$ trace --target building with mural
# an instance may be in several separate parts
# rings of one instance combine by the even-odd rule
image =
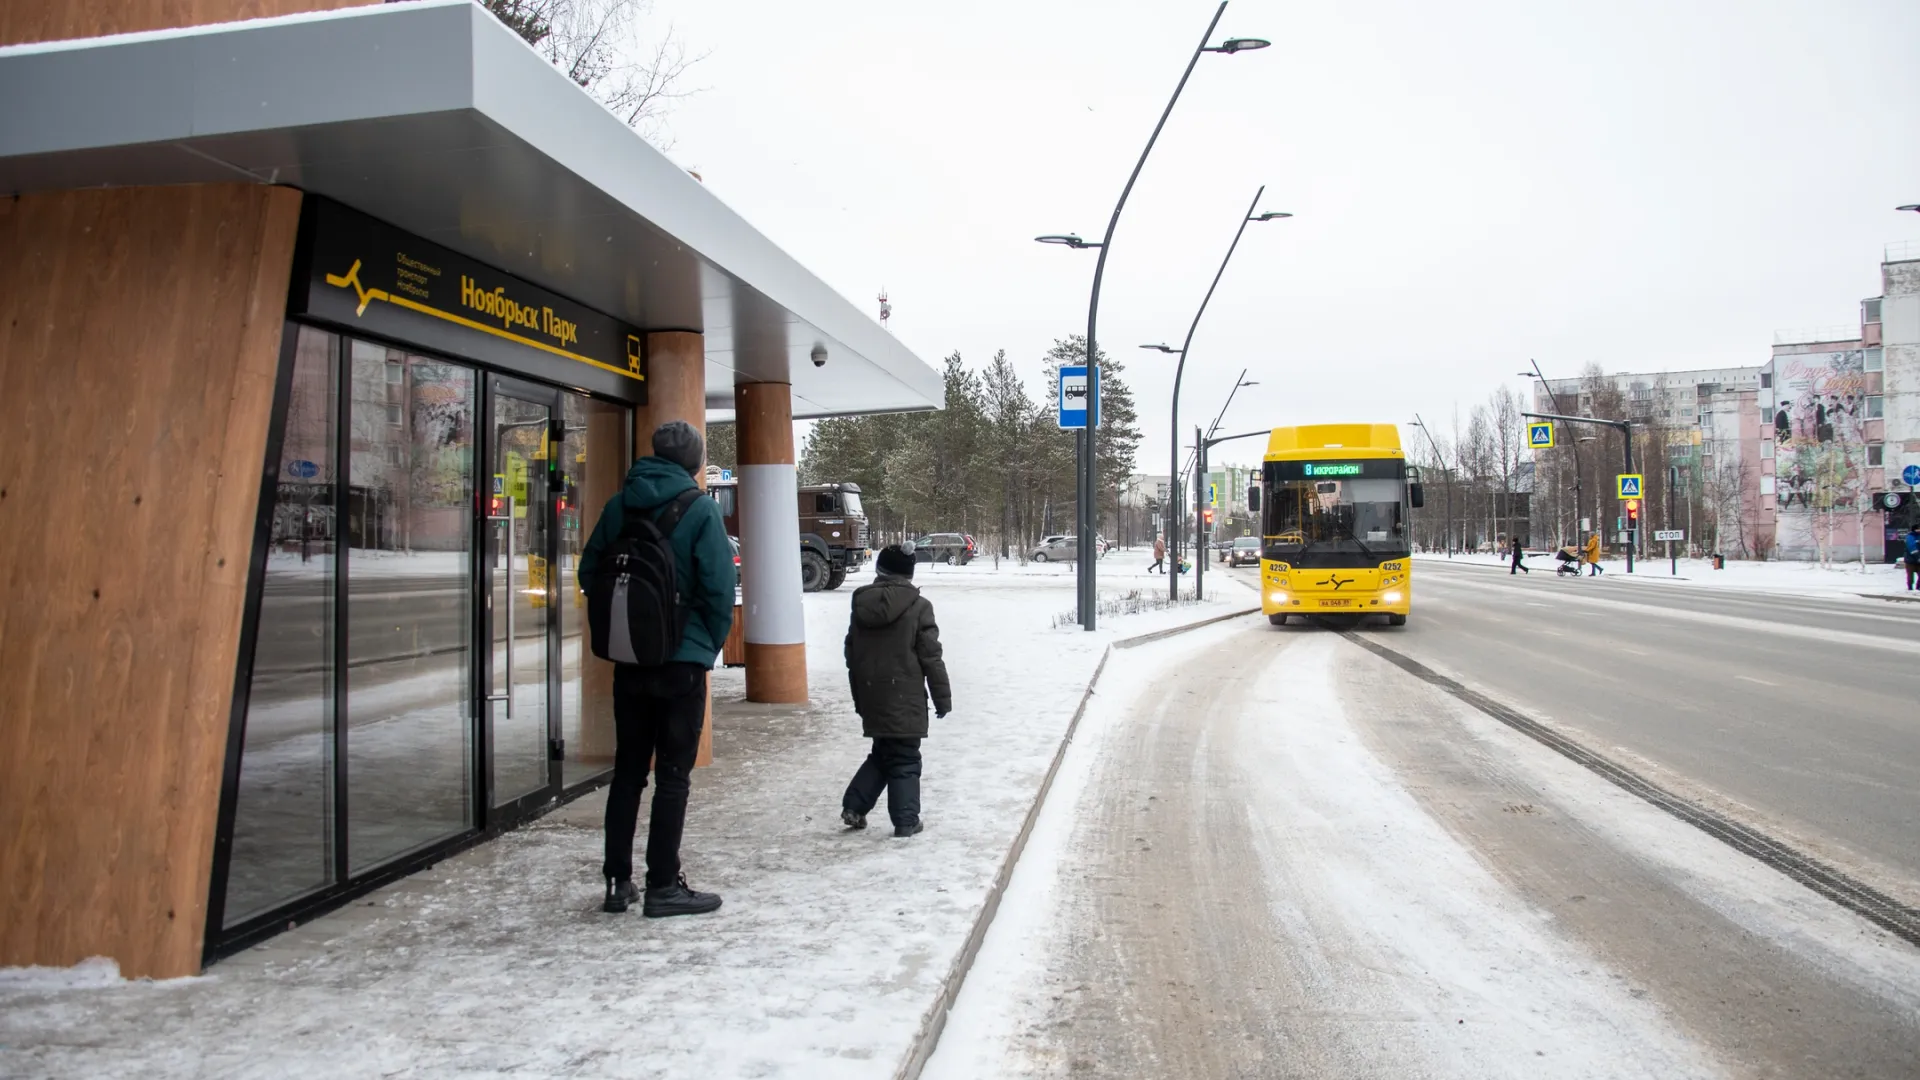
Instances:
[[[1777,332],[1767,361],[1755,367],[1616,374],[1535,384],[1534,408],[1547,413],[1557,404],[1581,415],[1599,415],[1596,406],[1608,403],[1637,426],[1636,446],[1644,461],[1657,449],[1677,472],[1679,498],[1692,544],[1734,557],[1832,561],[1892,561],[1902,546],[1899,536],[1920,520],[1920,278],[1920,241],[1889,245],[1882,266],[1882,295],[1861,301],[1857,322],[1822,330]],[[1603,506],[1597,512],[1603,521],[1613,510]]]

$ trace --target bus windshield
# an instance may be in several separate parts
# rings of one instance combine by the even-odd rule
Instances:
[[[1369,556],[1404,554],[1409,550],[1402,507],[1403,479],[1353,477],[1338,479],[1305,478],[1269,481],[1264,532],[1275,559],[1286,560],[1300,556],[1346,554]]]

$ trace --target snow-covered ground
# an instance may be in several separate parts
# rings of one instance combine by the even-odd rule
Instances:
[[[1626,575],[1624,558],[1603,560],[1604,578],[1658,586],[1713,588],[1819,597],[1854,596],[1867,593],[1879,596],[1920,597],[1920,593],[1906,593],[1904,571],[1900,566],[1869,562],[1863,572],[1859,563],[1838,562],[1827,568],[1812,562],[1725,560],[1724,569],[1714,570],[1709,560],[1681,558],[1677,563],[1677,575],[1671,562],[1663,557],[1636,559],[1635,574]],[[1505,568],[1509,561],[1500,555],[1457,553],[1450,559],[1443,554],[1421,554],[1414,557],[1421,562],[1451,562]],[[1558,562],[1547,552],[1529,552],[1524,562],[1535,572],[1553,573]]]
[[[1074,607],[1071,567],[978,563],[965,567],[920,567],[918,580],[938,611],[956,704],[925,745],[925,834],[897,842],[884,827],[848,834],[837,821],[840,793],[867,748],[848,703],[841,652],[849,594],[865,573],[837,592],[806,596],[811,703],[807,708],[744,705],[740,671],[716,673],[715,766],[696,773],[682,858],[693,885],[723,893],[727,906],[711,917],[656,921],[599,913],[602,796],[597,794],[218,964],[200,979],[122,983],[96,961],[68,971],[0,971],[0,1075],[65,1075],[139,1070],[142,1075],[420,1076],[459,1071],[546,1076],[891,1076],[914,1045],[951,972],[1102,653],[1115,638],[1169,628],[1250,606],[1253,591],[1224,574],[1208,576],[1209,602],[1107,617],[1096,634],[1054,624]],[[1101,597],[1122,609],[1162,594],[1167,579],[1111,557],[1101,563]]]

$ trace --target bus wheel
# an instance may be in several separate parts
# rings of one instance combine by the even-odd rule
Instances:
[[[1388,625],[1393,626],[1405,626],[1408,620],[1408,616],[1404,614],[1396,614],[1390,613],[1387,617]]]
[[[1278,613],[1267,616],[1271,625],[1276,626],[1282,626],[1286,625],[1288,617],[1285,613]]]

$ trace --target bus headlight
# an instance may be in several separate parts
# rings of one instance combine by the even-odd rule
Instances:
[[[1403,601],[1403,594],[1397,590],[1393,590],[1383,594],[1381,598],[1381,602],[1387,604],[1397,604]]]
[[[1270,590],[1267,595],[1268,602],[1273,605],[1278,606],[1284,606],[1288,603],[1289,597],[1285,592]]]

